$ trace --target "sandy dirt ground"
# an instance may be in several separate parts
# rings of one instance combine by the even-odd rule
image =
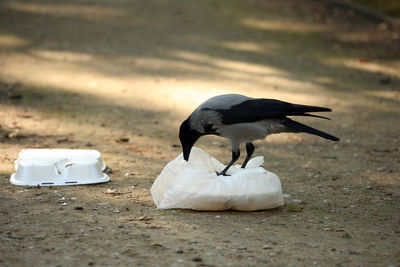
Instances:
[[[329,6],[324,1],[250,0],[243,1],[113,0],[2,0],[0,8],[0,266],[358,266],[400,266],[400,33],[354,12]],[[340,137],[339,143],[304,134],[280,134],[256,142],[256,154],[265,156],[264,167],[280,176],[285,197],[285,206],[272,210],[249,212],[224,211],[218,212],[202,212],[186,210],[157,210],[149,192],[151,185],[166,164],[181,153],[177,128],[197,105],[212,96],[226,93],[236,93],[333,108],[332,121],[308,118],[300,120]],[[110,183],[86,186],[27,188],[10,185],[9,179],[14,170],[13,163],[22,148],[79,148],[100,150],[106,163],[113,170]],[[221,161],[229,162],[231,154],[229,144],[225,139],[209,136],[201,138],[197,145]]]

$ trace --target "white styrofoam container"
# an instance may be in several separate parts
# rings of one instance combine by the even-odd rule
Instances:
[[[60,186],[86,184],[90,184],[108,182],[109,178],[103,171],[106,167],[99,152],[95,150],[54,149],[24,149],[19,153],[19,157],[15,162],[15,166],[16,172],[11,175],[10,182],[15,185],[28,186]]]
[[[18,166],[20,160],[31,159],[48,159],[50,158],[55,160],[59,160],[67,158],[94,158],[100,163],[102,170],[105,170],[106,166],[103,162],[101,156],[100,152],[96,150],[74,149],[22,149],[17,160],[15,162],[15,170],[17,170]]]

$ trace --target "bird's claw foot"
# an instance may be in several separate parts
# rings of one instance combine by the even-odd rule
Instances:
[[[225,173],[220,172],[216,172],[217,176],[221,176],[219,175],[226,176],[232,176]]]

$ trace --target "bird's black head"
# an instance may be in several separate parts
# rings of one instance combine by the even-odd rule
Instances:
[[[181,143],[183,152],[183,156],[186,161],[188,161],[191,150],[191,149],[196,141],[202,136],[202,134],[195,130],[191,128],[190,124],[189,123],[189,118],[182,123],[180,127],[179,136]]]

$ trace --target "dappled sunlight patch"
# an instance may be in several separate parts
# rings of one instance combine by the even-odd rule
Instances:
[[[281,31],[288,32],[303,33],[307,34],[312,33],[317,33],[325,31],[325,27],[321,25],[314,24],[301,22],[297,21],[282,21],[259,19],[251,19],[248,18],[241,20],[241,24],[248,27],[269,31]]]
[[[174,51],[170,53],[178,58],[190,60],[195,63],[207,62],[213,66],[217,67],[217,72],[219,68],[226,71],[232,71],[245,73],[249,75],[264,75],[273,73],[278,74],[285,74],[286,72],[274,67],[270,66],[242,61],[232,60],[213,57],[207,54],[197,53],[185,51]]]
[[[126,11],[120,9],[109,7],[105,7],[77,5],[72,5],[54,4],[50,5],[42,4],[35,4],[21,3],[15,2],[8,5],[9,8],[15,11],[19,11],[31,13],[36,14],[46,15],[61,16],[70,16],[79,17],[87,19],[112,18],[119,17],[127,15]]]
[[[339,83],[336,78],[331,77],[323,76],[320,76],[313,78],[313,80],[319,83],[326,85],[339,85]]]
[[[373,96],[381,98],[388,100],[395,101],[400,103],[400,92],[398,91],[387,91],[389,90],[384,91],[380,90],[375,90],[377,91],[369,91],[365,92],[366,95]],[[397,109],[400,110],[400,108]]]
[[[265,65],[215,58],[206,54],[178,51],[171,53],[175,59],[144,58],[113,58],[111,61],[104,57],[75,52],[35,49],[25,54],[10,52],[2,58],[7,67],[0,69],[0,78],[12,83],[17,81],[22,84],[40,88],[53,88],[50,90],[78,93],[103,98],[108,102],[120,107],[133,107],[145,110],[173,110],[179,119],[184,116],[200,103],[213,96],[226,93],[238,93],[257,97],[282,99],[288,101],[309,104],[319,104],[323,98],[313,93],[322,89],[318,84],[291,79],[289,74],[279,69]]]
[[[360,70],[376,74],[385,74],[400,78],[400,70],[399,72],[400,64],[396,63],[391,64],[387,62],[380,62],[370,61],[367,59],[357,59],[353,58],[345,59],[339,59],[329,58],[323,60],[325,64],[331,65],[333,66],[344,67],[352,69]]]
[[[66,51],[42,50],[44,49],[38,50],[34,49],[29,52],[34,56],[39,57],[45,60],[57,61],[72,62],[87,62],[93,59],[93,56],[89,54],[85,53],[74,52]]]
[[[10,34],[0,34],[0,48],[12,48],[23,47],[29,45],[30,42],[27,40],[23,38]]]
[[[217,95],[229,93],[229,90],[220,88],[201,90],[195,88],[175,87],[175,89],[169,90],[169,96],[171,100],[177,104],[185,107],[184,109],[188,112],[192,110],[200,104],[210,98]]]
[[[279,46],[276,44],[268,42],[257,42],[259,43],[251,42],[233,42],[225,41],[227,42],[222,42],[221,41],[220,46],[231,50],[248,52],[261,53],[270,53],[276,51],[276,50]]]
[[[107,99],[107,102],[120,106],[130,107],[134,106],[148,110],[168,110],[172,109],[176,112],[187,112],[197,104],[200,99],[204,99],[219,94],[226,93],[229,91],[216,83],[209,80],[200,83],[190,78],[190,82],[181,79],[163,78],[162,83],[151,77],[147,77],[143,76],[139,78],[123,76],[117,77],[97,71],[89,66],[85,66],[80,60],[86,61],[90,60],[90,56],[84,55],[81,58],[79,54],[47,51],[34,51],[33,53],[36,57],[17,54],[9,57],[5,58],[8,68],[0,70],[0,77],[4,80],[17,81],[23,84],[36,87],[54,88],[50,90],[58,91],[73,92],[81,94],[86,94]],[[40,59],[35,58],[39,55]]]

